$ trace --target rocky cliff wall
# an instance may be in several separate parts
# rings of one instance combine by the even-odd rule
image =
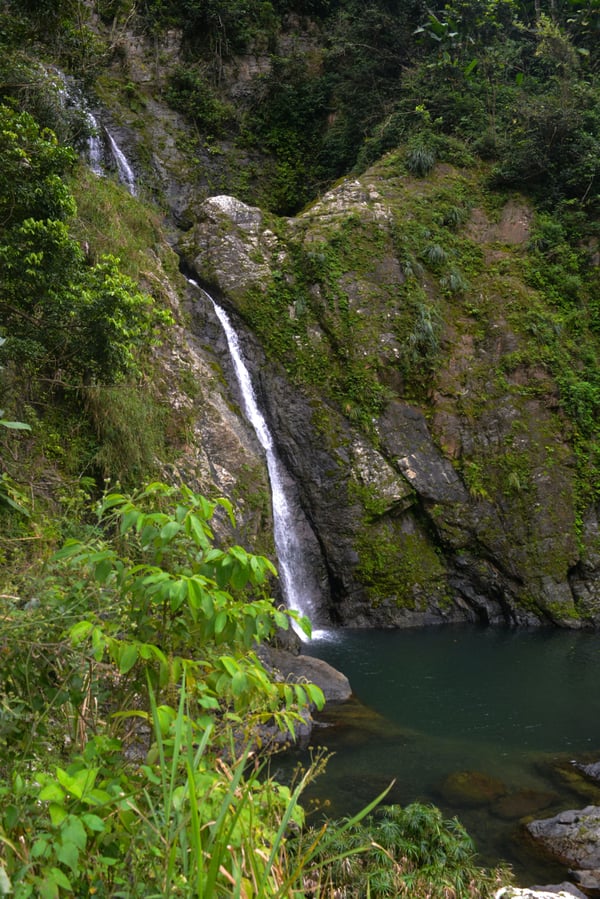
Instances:
[[[580,474],[572,442],[572,426],[560,408],[555,381],[537,359],[525,322],[540,299],[520,275],[532,213],[519,198],[509,198],[500,210],[485,211],[478,174],[443,165],[426,179],[410,178],[396,152],[359,179],[344,181],[297,218],[277,222],[229,197],[212,197],[197,205],[195,226],[181,241],[180,250],[201,281],[213,287],[260,344],[254,351],[261,397],[282,456],[299,485],[304,509],[317,535],[330,580],[330,618],[345,625],[404,626],[462,620],[517,624],[551,623],[571,627],[598,625],[596,545],[599,538],[594,510],[587,508],[581,529]],[[449,227],[442,219],[450,199],[462,211],[463,223]]]
[[[178,35],[174,33],[160,50],[132,33],[121,59],[98,81],[98,92],[141,174],[142,186],[165,204],[169,234],[189,271],[231,311],[255,366],[256,386],[283,460],[298,486],[302,507],[316,539],[310,551],[327,574],[326,606],[332,621],[348,625],[405,626],[463,620],[497,623],[596,627],[600,622],[600,545],[597,509],[586,482],[594,462],[560,400],[560,366],[586,366],[576,355],[561,355],[561,318],[528,276],[528,249],[534,214],[522,197],[488,193],[485,169],[465,152],[420,178],[411,173],[404,148],[391,152],[362,176],[345,179],[293,219],[278,218],[248,206],[221,188],[235,184],[249,160],[238,158],[234,147],[198,144],[183,118],[168,108],[162,95],[169,69],[180,61]],[[225,347],[209,310],[194,296],[187,334],[214,374],[216,358],[226,379],[215,376],[216,403],[210,386],[194,432],[205,472],[240,498],[263,551],[271,522],[264,504],[265,470],[250,430],[241,419]],[[223,78],[230,97],[243,93],[270,67],[267,55],[233,62]],[[130,85],[127,103],[120,87],[126,74]],[[187,474],[193,479],[193,447]]]

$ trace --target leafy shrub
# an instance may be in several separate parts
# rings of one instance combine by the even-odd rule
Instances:
[[[193,67],[181,65],[171,74],[166,95],[167,102],[176,110],[180,112],[199,127],[204,133],[210,136],[220,135],[231,122],[233,117],[233,109],[218,98],[214,90],[199,70]]]

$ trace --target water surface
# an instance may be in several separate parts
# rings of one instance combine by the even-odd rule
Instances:
[[[512,865],[522,885],[565,878],[566,871],[536,857],[525,845],[517,810],[507,798],[523,797],[545,806],[532,817],[544,817],[564,808],[580,808],[591,802],[600,803],[600,790],[570,779],[575,770],[570,761],[600,759],[600,638],[597,634],[550,630],[515,630],[452,627],[391,631],[343,630],[320,634],[303,650],[325,660],[348,675],[356,699],[325,714],[312,742],[327,746],[335,755],[311,792],[312,797],[321,799],[334,817],[355,812],[389,783],[395,781],[389,800],[403,805],[416,800],[435,803],[448,815],[457,815],[475,840],[483,862],[489,865],[504,860]],[[448,775],[472,770],[499,781],[504,796],[494,796],[476,805],[448,792]],[[557,761],[563,764],[563,773],[556,769]]]

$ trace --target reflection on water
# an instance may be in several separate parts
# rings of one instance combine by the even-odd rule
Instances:
[[[520,631],[467,628],[446,628],[403,631],[340,631],[320,634],[304,649],[346,673],[356,696],[350,703],[327,710],[312,740],[336,753],[311,793],[326,802],[333,816],[353,813],[394,780],[389,801],[405,804],[416,800],[438,804],[447,815],[458,815],[473,837],[485,864],[508,860],[523,884],[564,879],[566,871],[535,858],[525,845],[518,820],[524,815],[543,817],[562,809],[600,802],[600,790],[577,777],[571,758],[600,758],[600,637],[594,634],[548,630]],[[483,793],[472,795],[459,778],[466,772],[477,772],[475,786]]]

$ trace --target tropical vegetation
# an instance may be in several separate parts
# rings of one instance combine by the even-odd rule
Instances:
[[[559,385],[561,402],[571,420],[589,495],[597,498],[600,413],[598,276],[589,256],[598,247],[600,99],[598,80],[599,1],[458,0],[431,8],[418,0],[100,0],[1,0],[0,11],[0,671],[0,895],[24,897],[279,896],[489,896],[498,876],[477,867],[475,847],[459,823],[423,806],[385,807],[384,795],[351,820],[309,822],[301,796],[323,759],[288,785],[277,782],[267,768],[273,735],[294,730],[324,699],[315,685],[283,683],[264,667],[255,649],[296,626],[311,627],[272,600],[276,575],[272,561],[237,544],[233,506],[162,478],[187,436],[185,416],[169,409],[153,377],[179,315],[165,286],[165,271],[176,277],[177,262],[160,232],[160,212],[150,186],[145,202],[127,196],[109,179],[92,179],[79,154],[90,135],[90,120],[62,100],[64,85],[54,66],[102,96],[104,64],[122,59],[122,101],[135,112],[149,101],[127,77],[127,29],[132,28],[159,51],[174,30],[182,35],[181,57],[167,75],[162,95],[188,124],[189,158],[211,160],[213,183],[278,215],[291,215],[345,173],[358,172],[402,144],[407,172],[424,179],[438,161],[484,166],[487,191],[520,190],[537,210],[524,276],[551,304],[551,315],[530,314],[531,339]],[[417,358],[429,372],[439,349],[439,320],[423,301],[402,363],[408,371]],[[242,51],[270,54],[271,65],[236,103],[226,92],[224,71]],[[359,424],[368,421],[383,392],[361,368],[335,398],[356,405]],[[432,237],[421,249],[424,265],[443,267],[445,250]],[[459,295],[467,282],[454,268],[444,273],[447,296]],[[446,207],[445,227],[459,224],[465,205],[459,201]],[[318,35],[311,45],[277,42],[297,30]],[[330,259],[301,259],[298,267],[317,266],[324,283]],[[485,491],[473,462],[472,490]],[[421,264],[407,256],[407,278]]]

